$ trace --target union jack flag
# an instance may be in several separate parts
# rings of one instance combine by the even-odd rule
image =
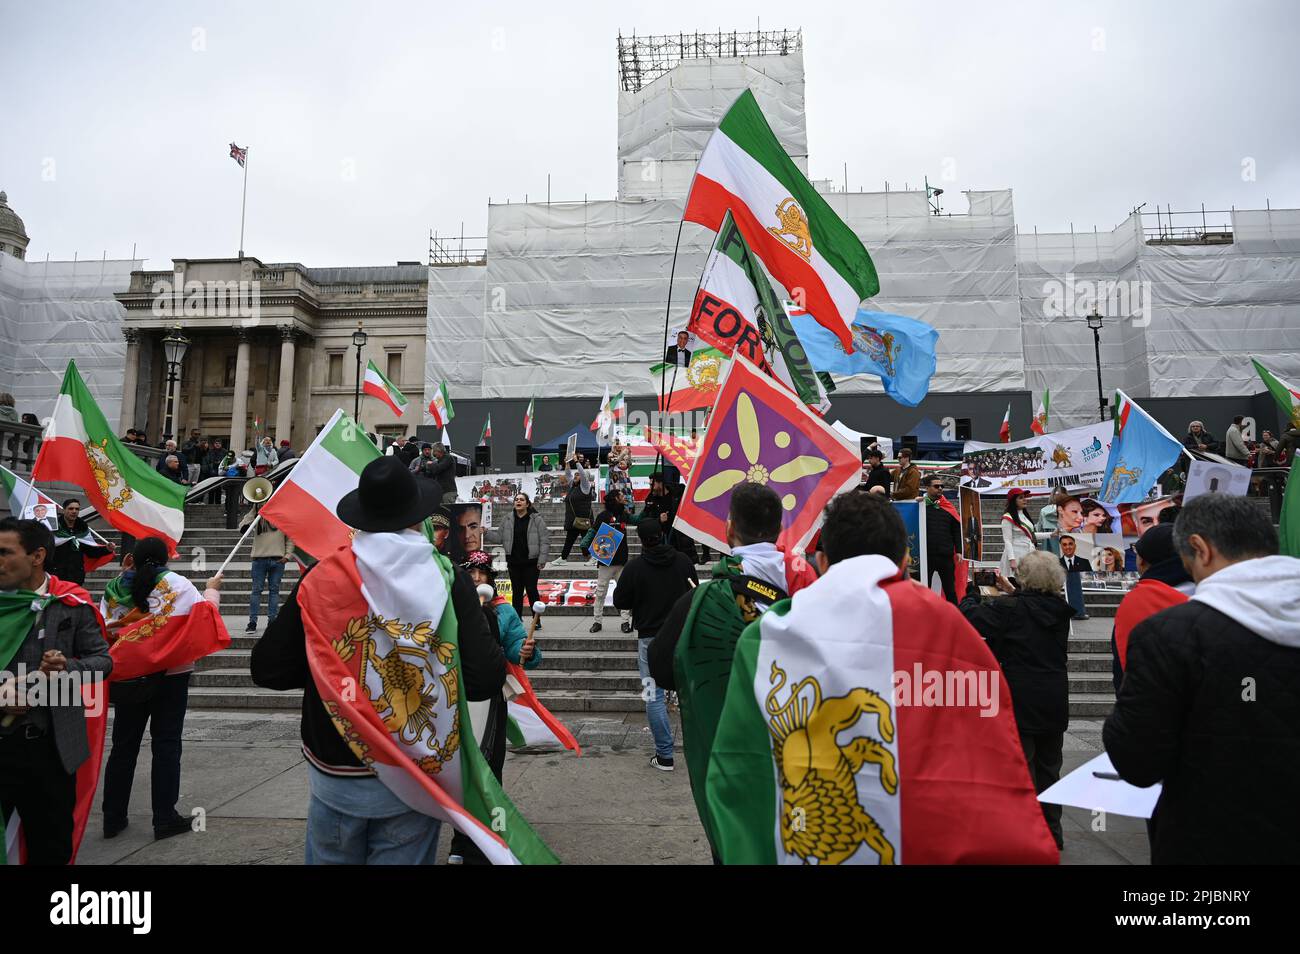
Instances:
[[[239,147],[233,141],[230,145],[230,157],[234,159],[242,168],[245,164],[247,155],[247,147]]]

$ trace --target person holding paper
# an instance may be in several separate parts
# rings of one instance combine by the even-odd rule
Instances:
[[[1278,555],[1278,532],[1265,514],[1249,499],[1210,492],[1187,502],[1174,525],[1174,546],[1197,586],[1191,599],[1150,616],[1134,628],[1128,640],[1125,673],[1114,710],[1103,727],[1103,744],[1121,778],[1140,788],[1163,783],[1153,820],[1152,864],[1293,864],[1300,855],[1300,640],[1300,559]]]

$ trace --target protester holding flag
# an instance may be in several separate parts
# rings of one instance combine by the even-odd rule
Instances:
[[[1247,498],[1208,492],[1187,502],[1174,525],[1174,544],[1197,589],[1191,599],[1149,616],[1134,628],[1128,641],[1125,673],[1114,709],[1103,727],[1103,744],[1119,776],[1140,788],[1163,783],[1155,811],[1152,864],[1294,864],[1300,848],[1300,692],[1300,559],[1278,555],[1278,535],[1267,514]]]
[[[271,437],[265,435],[257,445],[254,468],[256,475],[260,476],[279,464],[279,457]]]
[[[439,488],[442,504],[447,505],[455,502],[457,498],[457,491],[455,483],[455,460],[442,442],[434,442],[431,453],[432,461],[427,461],[422,465],[421,474],[433,480]]]
[[[91,530],[88,524],[79,516],[81,504],[77,498],[68,498],[64,503],[54,534],[55,551],[47,565],[50,572],[65,582],[83,586],[86,574],[111,560],[114,552],[112,545]]]
[[[98,702],[99,713],[83,708],[84,693],[74,694],[70,705],[26,705],[19,701],[17,680],[0,677],[0,829],[14,825],[14,811],[20,816],[28,864],[64,865],[72,862],[85,827],[98,779],[105,721],[103,684],[92,685],[90,700]],[[0,673],[40,672],[45,679],[60,672],[83,678],[106,677],[113,669],[102,621],[89,595],[81,588],[46,574],[45,565],[53,546],[50,530],[38,521],[11,518],[0,520]],[[5,834],[0,830],[0,855],[5,854]]]
[[[584,465],[580,465],[579,459],[572,459],[566,462],[566,467],[569,471],[569,487],[564,498],[565,510],[564,526],[565,532],[565,539],[560,556],[559,563],[567,563],[573,543],[590,531],[592,518],[592,504],[595,498],[594,485]]]
[[[705,793],[716,852],[725,864],[819,863],[842,864],[1058,863],[1059,855],[1035,797],[1013,716],[1011,695],[992,652],[955,606],[907,578],[908,532],[892,502],[873,494],[849,493],[836,496],[827,507],[818,556],[821,578],[789,599],[778,602],[747,627],[737,643],[708,769]],[[922,686],[946,681],[947,685],[984,688],[941,690],[937,699]]]
[[[112,838],[127,827],[130,795],[140,746],[147,726],[151,737],[152,823],[156,841],[191,831],[191,820],[175,809],[180,792],[182,741],[190,678],[196,659],[230,642],[220,618],[220,574],[208,580],[202,596],[188,579],[167,569],[168,551],[166,542],[154,536],[138,540],[123,561],[123,572],[107,585],[101,608],[115,652],[115,679],[110,698],[115,710],[112,749],[104,772],[104,838]],[[154,668],[163,659],[171,665]]]
[[[306,853],[308,864],[433,863],[442,820],[467,833],[493,863],[554,862],[553,856],[505,797],[479,750],[460,729],[469,722],[466,702],[499,698],[507,674],[501,647],[491,636],[472,580],[442,557],[416,527],[438,510],[440,495],[432,484],[416,480],[398,461],[373,449],[372,459],[362,467],[353,489],[336,499],[336,523],[356,530],[345,547],[332,551],[306,572],[283,609],[252,652],[251,671],[257,685],[279,690],[304,688],[301,731],[311,784]],[[347,454],[326,433],[306,452],[298,467],[308,467],[316,450]]]
[[[969,591],[958,608],[987,642],[1010,686],[1016,724],[1036,792],[1040,793],[1058,781],[1063,763],[1063,742],[1069,719],[1068,643],[1073,609],[1060,595],[1066,580],[1059,559],[1038,551],[1024,555],[1018,568],[1019,589],[999,574],[996,581],[1003,595],[985,602]],[[1039,803],[1058,849],[1064,848],[1060,804]]]

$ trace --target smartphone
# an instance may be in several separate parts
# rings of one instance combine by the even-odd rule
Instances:
[[[974,572],[974,581],[977,586],[981,586],[996,587],[996,571],[989,569],[976,569]]]

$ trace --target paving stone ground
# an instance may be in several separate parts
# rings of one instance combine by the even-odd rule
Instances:
[[[231,713],[191,711],[186,720],[180,810],[203,809],[207,829],[154,843],[150,826],[148,738],[142,748],[133,789],[129,828],[112,840],[104,840],[98,802],[78,858],[78,864],[302,864],[308,794],[307,767],[299,748],[298,713]],[[672,774],[649,767],[653,748],[643,714],[596,716],[588,713],[558,714],[584,747],[581,759],[566,752],[510,752],[505,765],[504,784],[511,798],[562,860],[572,864],[709,864],[709,852],[696,814],[683,761]],[[1105,831],[1094,831],[1090,812],[1066,808],[1064,822],[1066,845],[1063,864],[1145,864],[1150,860],[1143,821],[1109,815]],[[1100,721],[1072,721],[1065,742],[1065,773],[1100,752]],[[444,827],[441,849],[444,858],[451,837]]]

